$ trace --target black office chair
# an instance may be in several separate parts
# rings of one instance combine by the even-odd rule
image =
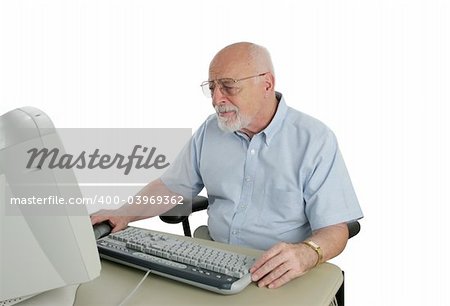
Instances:
[[[189,216],[191,212],[193,213],[198,211],[205,210],[208,206],[208,198],[201,196],[197,196],[192,199],[192,210],[187,211],[187,207],[191,206],[187,203],[189,205],[179,205],[172,209],[168,212],[160,216],[161,220],[167,223],[172,224],[182,223],[184,234],[185,236],[192,237],[189,221]],[[354,221],[347,223],[349,234],[349,239],[357,235],[360,231],[360,223],[357,221]],[[343,282],[341,286],[336,294],[336,299],[339,306],[344,305],[344,291],[345,275],[343,270],[342,272],[344,277]]]

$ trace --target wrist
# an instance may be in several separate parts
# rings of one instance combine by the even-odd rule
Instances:
[[[311,240],[306,240],[301,243],[307,246],[315,252],[317,256],[317,259],[313,267],[313,268],[317,266],[323,262],[323,254],[322,250],[318,244]]]

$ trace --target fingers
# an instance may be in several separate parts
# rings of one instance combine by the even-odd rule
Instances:
[[[124,216],[120,216],[114,215],[114,211],[105,210],[101,210],[97,212],[90,216],[91,222],[92,226],[93,225],[106,221],[109,223],[112,229],[111,232],[114,233],[118,231],[122,230],[126,228],[128,224],[128,219]]]
[[[277,288],[285,284],[294,278],[304,274],[306,270],[302,264],[301,257],[298,250],[298,246],[296,245],[284,243],[281,243],[276,245],[263,254],[255,263],[254,266],[249,270],[252,274],[252,280],[258,283],[259,287]]]
[[[107,220],[112,216],[104,214],[103,215],[103,211],[99,211],[90,216],[92,226],[98,223],[100,223]]]
[[[288,274],[290,269],[286,263],[282,263],[282,264],[278,266],[274,269],[269,272],[271,273],[267,273],[265,277],[264,277],[258,281],[258,285],[259,287],[263,287],[267,286],[269,288],[274,288],[274,286],[277,282],[281,282],[281,284],[279,285],[286,283],[289,279],[285,280],[286,276],[284,275]],[[283,280],[282,282],[280,281]]]
[[[123,220],[125,219],[118,217],[114,218],[109,219],[109,222],[112,226],[112,231],[110,232],[114,233],[122,230],[126,228],[128,224],[128,222],[126,221]]]
[[[279,256],[284,247],[282,244],[277,244],[264,253],[254,264],[250,270],[250,273],[252,273],[252,281],[257,281],[282,263],[280,256]]]
[[[304,274],[305,273],[302,273],[298,275],[294,272],[291,270],[289,270],[289,271],[285,273],[278,278],[271,280],[267,280],[268,283],[267,286],[270,289],[275,289],[280,287],[284,285],[293,279],[300,276]],[[264,278],[263,281],[265,281]]]

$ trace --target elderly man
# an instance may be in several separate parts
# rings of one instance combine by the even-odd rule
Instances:
[[[275,75],[270,55],[266,49],[253,43],[241,42],[226,47],[217,53],[211,62],[209,70],[209,80],[202,83],[203,92],[210,99],[217,114],[208,117],[163,176],[145,187],[139,194],[146,195],[175,193],[191,198],[206,188],[209,200],[208,225],[211,237],[216,241],[246,246],[266,250],[251,269],[252,279],[261,287],[276,288],[301,275],[319,264],[341,254],[349,237],[346,222],[362,218],[362,213],[334,135],[322,122],[287,106],[281,93],[275,91]],[[164,213],[165,206],[139,207],[127,206],[128,213],[121,213],[122,217],[100,214],[92,217],[92,222],[97,223],[108,219],[115,231],[125,228],[129,222]]]

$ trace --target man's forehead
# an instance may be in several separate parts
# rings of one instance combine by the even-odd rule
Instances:
[[[209,72],[209,79],[213,79],[230,78],[235,78],[237,73],[234,69],[230,69],[225,67],[221,67],[213,66],[215,67],[210,67]]]
[[[241,59],[235,58],[215,58],[211,63],[209,70],[209,79],[230,78],[237,78],[241,77],[247,73],[249,73],[253,70],[249,62]]]

